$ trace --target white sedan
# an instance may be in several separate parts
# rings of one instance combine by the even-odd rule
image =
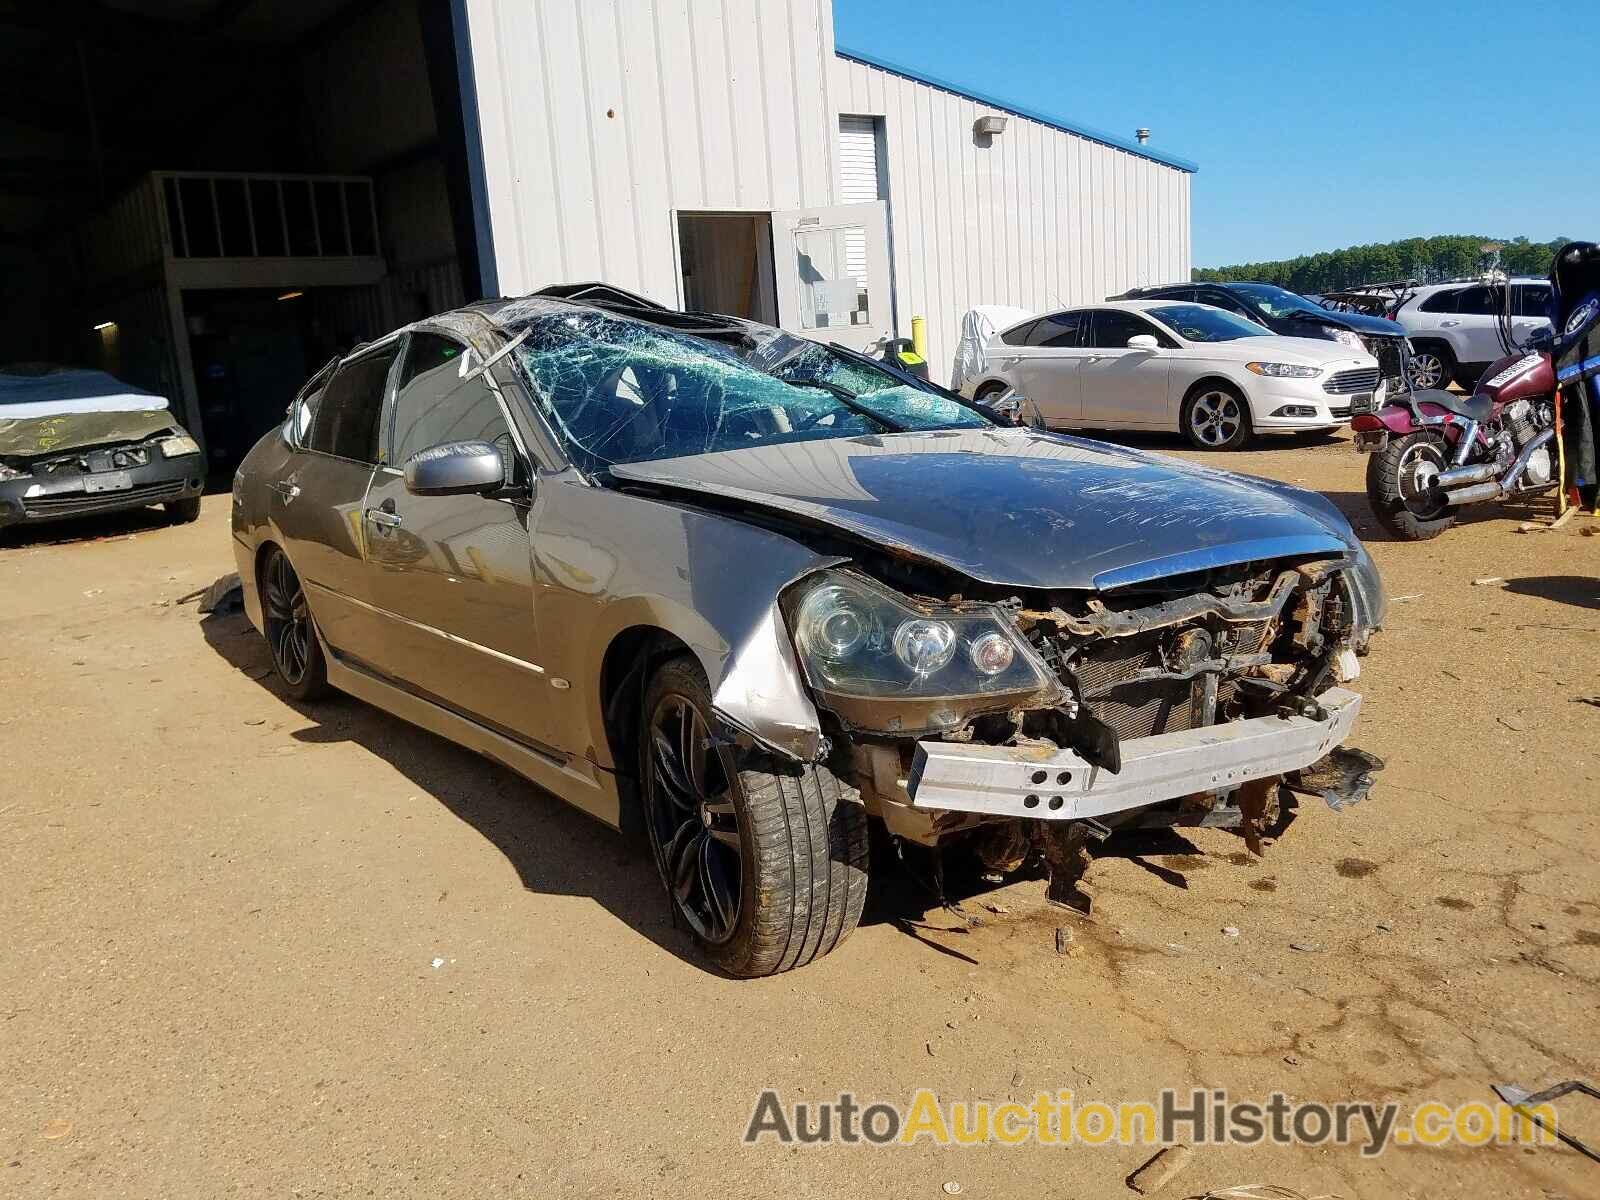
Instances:
[[[990,399],[1011,387],[1031,399],[1050,428],[1179,430],[1201,449],[1238,449],[1258,432],[1329,430],[1347,424],[1352,413],[1382,403],[1379,363],[1369,354],[1331,341],[1280,336],[1222,309],[1193,302],[1115,301],[1028,318],[1002,331],[985,346],[983,368],[963,390],[976,399]]]

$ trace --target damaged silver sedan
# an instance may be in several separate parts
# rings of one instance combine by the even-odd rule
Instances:
[[[1347,522],[1319,495],[1134,451],[1014,426],[884,364],[739,319],[674,312],[594,284],[475,306],[413,325],[331,364],[300,393],[282,429],[254,447],[234,483],[233,535],[248,615],[269,640],[282,685],[300,700],[337,687],[496,759],[613,826],[644,825],[673,908],[716,965],[740,977],[784,971],[830,952],[855,926],[865,901],[870,830],[930,848],[966,847],[995,871],[1046,866],[1051,899],[1085,910],[1086,846],[1121,826],[1235,826],[1257,849],[1286,788],[1322,795],[1336,806],[1362,797],[1378,761],[1342,748],[1361,703],[1348,686],[1384,613],[1380,580]]]

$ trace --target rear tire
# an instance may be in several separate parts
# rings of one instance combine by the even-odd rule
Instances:
[[[1244,396],[1230,384],[1215,381],[1203,383],[1196,387],[1185,400],[1181,415],[1182,431],[1198,449],[1227,451],[1242,449],[1251,440],[1252,428],[1250,408]]]
[[[278,678],[290,696],[301,701],[316,700],[330,692],[321,645],[302,585],[282,549],[274,545],[263,559],[258,583],[265,632]]]
[[[772,975],[808,964],[835,949],[858,925],[866,897],[868,876],[868,820],[855,792],[823,767],[807,763],[796,776],[739,766],[733,748],[715,737],[709,688],[699,662],[687,655],[667,661],[655,674],[646,692],[640,732],[640,779],[648,836],[672,905],[706,955],[729,975],[744,978]]]
[[[164,508],[174,524],[192,523],[199,518],[201,510],[201,497],[196,496],[165,503]]]
[[[984,402],[1000,396],[1008,390],[1006,384],[998,382],[991,381],[978,388],[974,394],[974,402]]]
[[[1370,506],[1380,525],[1397,538],[1408,541],[1428,540],[1441,534],[1455,523],[1456,515],[1444,501],[1431,502],[1418,492],[1415,466],[1420,458],[1435,474],[1449,464],[1448,447],[1437,435],[1427,432],[1415,432],[1398,438],[1392,438],[1383,450],[1368,457],[1366,487]]]

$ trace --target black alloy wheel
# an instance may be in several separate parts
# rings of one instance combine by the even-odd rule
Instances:
[[[649,718],[650,769],[646,787],[650,834],[675,905],[700,940],[710,946],[719,946],[731,939],[738,925],[742,898],[743,860],[740,819],[733,795],[738,776],[729,761],[727,751],[712,738],[707,722],[692,698],[670,692],[660,698]]]
[[[263,565],[261,585],[264,629],[277,673],[291,694],[300,699],[312,699],[326,689],[325,664],[304,590],[287,557],[281,549],[275,547],[269,553]]]

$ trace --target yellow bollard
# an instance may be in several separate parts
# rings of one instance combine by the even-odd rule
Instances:
[[[911,320],[911,337],[914,351],[923,361],[927,359],[926,327],[925,317],[914,315]]]

